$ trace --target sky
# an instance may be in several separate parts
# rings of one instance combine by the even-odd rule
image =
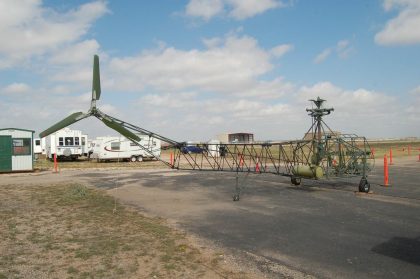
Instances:
[[[334,112],[324,120],[333,130],[375,138],[420,137],[420,0],[324,0],[320,1],[298,0],[164,0],[146,1],[124,0],[117,1],[13,0],[0,0],[0,127],[30,129],[38,133],[72,113],[89,110],[91,94],[93,54],[98,54],[100,58],[102,94],[97,106],[106,113],[130,123],[176,140],[208,141],[225,132],[252,132],[257,140],[284,140],[301,138],[312,123],[306,111],[312,105],[307,100],[319,97],[327,100],[325,107],[334,107]],[[72,124],[71,128],[80,129],[91,137],[116,134],[94,117]]]

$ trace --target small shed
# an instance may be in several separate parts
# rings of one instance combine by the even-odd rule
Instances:
[[[218,140],[223,143],[253,143],[254,141],[254,134],[252,133],[245,132],[242,132],[238,133],[227,133],[218,135]]]
[[[33,150],[33,143],[34,131],[30,130],[15,128],[0,128],[0,172],[33,171],[33,163],[34,159]]]

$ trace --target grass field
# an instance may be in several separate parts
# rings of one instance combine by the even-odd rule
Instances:
[[[95,160],[88,160],[85,158],[74,161],[58,161],[58,169],[69,169],[92,168],[125,168],[129,169],[142,168],[151,168],[164,167],[165,165],[158,161],[154,160],[145,161],[139,162],[114,161],[108,162],[98,162]],[[42,157],[36,160],[34,164],[34,168],[39,170],[54,169],[54,163],[50,160],[46,159]]]
[[[392,156],[394,157],[411,156],[415,156],[420,154],[420,141],[405,141],[397,140],[393,141],[392,140],[388,141],[370,141],[370,145],[374,153],[376,159],[382,159],[386,153],[389,158],[390,150],[392,150]]]
[[[218,254],[204,257],[199,250],[191,246],[182,234],[168,228],[161,219],[147,218],[117,203],[103,192],[77,184],[67,185],[29,185],[24,186],[14,185],[7,185],[0,187],[0,278],[203,278],[223,278],[222,274],[230,278],[244,278],[239,274],[228,273],[218,266]]]

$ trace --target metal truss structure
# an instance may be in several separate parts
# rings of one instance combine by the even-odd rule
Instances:
[[[323,120],[324,116],[328,115],[335,109],[322,107],[325,101],[319,98],[311,100],[315,106],[307,110],[312,119],[312,124],[302,140],[278,142],[250,143],[210,143],[188,144],[184,142],[179,142],[126,122],[101,112],[96,106],[96,100],[99,100],[101,94],[99,68],[99,57],[94,55],[92,96],[91,107],[87,113],[79,112],[73,114],[40,133],[40,137],[44,137],[89,116],[94,116],[108,126],[126,137],[152,156],[171,168],[181,170],[234,172],[239,173],[267,173],[290,177],[292,184],[299,185],[302,178],[309,179],[315,179],[360,176],[359,192],[369,192],[370,186],[367,180],[367,175],[373,167],[374,159],[368,142],[365,137],[349,134],[340,134],[333,132]],[[165,150],[166,157],[162,156],[156,157],[153,152],[152,145],[142,145],[138,134],[148,135],[150,140],[154,138],[161,140]],[[239,200],[240,190],[234,194],[234,200]]]

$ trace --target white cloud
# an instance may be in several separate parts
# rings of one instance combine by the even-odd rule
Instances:
[[[118,58],[112,59],[110,65],[116,81],[115,86],[119,89],[137,91],[147,86],[152,86],[161,90],[183,90],[198,87],[202,90],[224,92],[239,91],[246,88],[254,83],[256,77],[263,75],[272,69],[269,52],[259,47],[258,42],[253,38],[245,36],[240,37],[234,36],[229,36],[221,40],[222,45],[212,45],[203,50],[193,49],[188,51],[180,50],[171,47],[167,47],[157,52],[147,52],[134,57]]]
[[[420,96],[420,85],[418,86],[412,90],[411,89],[411,94]]]
[[[24,83],[12,83],[1,90],[0,93],[2,92],[5,94],[9,95],[13,95],[18,94],[18,96],[24,93],[26,93],[30,91],[31,90],[30,86]]]
[[[139,99],[136,105],[141,108],[141,115],[137,115],[137,122],[153,131],[159,131],[166,136],[180,139],[207,140],[224,131],[247,131],[254,132],[259,139],[288,139],[301,138],[312,122],[304,109],[312,106],[308,101],[319,96],[328,102],[324,105],[334,107],[335,111],[329,116],[325,117],[325,121],[332,129],[347,133],[353,133],[370,137],[408,136],[413,132],[411,128],[420,117],[420,112],[414,110],[414,105],[407,108],[397,98],[363,88],[352,90],[341,88],[330,82],[320,82],[310,86],[294,87],[289,93],[275,99],[265,100],[257,96],[243,97],[232,95],[205,97],[200,93],[196,92],[160,94],[162,93],[149,94]]]
[[[315,64],[319,64],[323,62],[333,53],[335,53],[340,59],[344,59],[348,58],[350,54],[353,50],[353,48],[351,45],[350,41],[346,40],[341,40],[337,42],[337,43],[334,47],[330,47],[325,49],[315,57],[313,61]]]
[[[202,17],[203,19],[208,20],[213,17],[223,12],[224,7],[223,6],[222,0],[190,0],[186,7],[186,14],[190,16],[198,17]]]
[[[242,20],[262,13],[268,10],[275,8],[282,7],[283,5],[281,2],[273,0],[226,0],[227,4],[230,5],[232,9],[229,14],[232,17],[238,20]]]
[[[316,98],[317,96],[327,100],[326,107],[332,106],[335,110],[332,114],[325,119],[332,129],[341,131],[347,133],[354,133],[371,137],[386,137],[406,134],[410,133],[410,125],[414,125],[414,122],[406,121],[407,115],[403,104],[396,98],[385,94],[381,92],[376,92],[362,88],[354,90],[343,89],[329,82],[319,82],[312,86],[304,86],[300,89],[298,94],[301,104],[305,104],[306,100]]]
[[[294,48],[293,45],[289,44],[281,44],[283,45],[279,45],[271,49],[270,52],[273,56],[277,58],[281,57]]]
[[[398,10],[399,12],[397,16],[388,21],[383,29],[375,35],[375,43],[382,45],[407,45],[420,43],[420,1],[416,0],[385,0],[383,4],[385,11]]]
[[[86,62],[91,62],[94,54],[98,54],[100,49],[99,43],[95,40],[84,40],[86,41],[79,42],[60,49],[60,50],[54,53],[49,59],[50,63],[55,64],[63,64],[67,65],[72,64],[89,64]]]
[[[0,46],[0,67],[10,67],[31,56],[44,54],[48,51],[52,51],[67,44],[77,41],[81,36],[85,35],[94,21],[107,12],[107,7],[105,1],[97,1],[84,4],[72,10],[65,12],[58,12],[49,8],[43,7],[41,1],[32,0],[18,1],[5,0],[0,3],[0,36],[2,39]]]
[[[204,20],[208,20],[215,16],[220,15],[227,13],[228,16],[237,20],[243,20],[247,18],[253,17],[266,11],[272,9],[287,6],[280,1],[276,0],[190,0],[186,7],[185,12],[188,16],[199,17],[203,18]]]
[[[348,57],[353,50],[352,46],[351,46],[349,41],[347,40],[342,40],[338,42],[336,48],[337,55],[342,59],[344,59],[348,58]]]
[[[138,104],[145,105],[164,107],[172,109],[177,108],[177,109],[182,108],[188,108],[200,105],[200,104],[197,100],[197,94],[190,92],[183,92],[176,94],[175,98],[172,94],[149,94],[144,96],[140,98]]]
[[[315,57],[314,62],[314,63],[318,64],[323,62],[324,61],[330,56],[331,52],[332,52],[330,48],[326,48],[328,49],[325,49]]]

